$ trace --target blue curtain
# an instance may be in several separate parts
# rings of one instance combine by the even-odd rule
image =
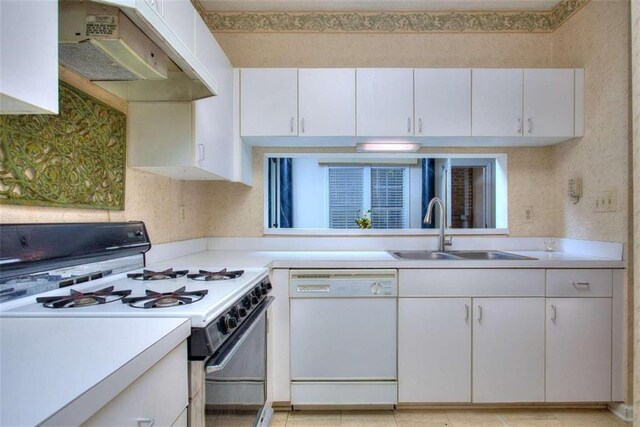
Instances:
[[[430,201],[435,195],[435,159],[422,158],[422,210],[421,209],[423,219],[426,215],[427,207]],[[435,220],[430,224],[426,224],[422,223],[422,228],[435,228]]]
[[[279,161],[279,191],[280,195],[279,218],[279,228],[293,228],[293,208],[292,177],[292,158],[281,158]]]

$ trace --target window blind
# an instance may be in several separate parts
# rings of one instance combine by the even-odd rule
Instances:
[[[358,228],[355,219],[363,212],[364,180],[364,167],[329,167],[329,228],[336,228],[345,229]]]
[[[377,167],[371,167],[371,215],[373,228],[390,229],[407,228],[408,214],[406,182],[407,168]]]

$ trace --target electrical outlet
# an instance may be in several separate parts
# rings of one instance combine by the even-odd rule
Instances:
[[[533,221],[533,206],[525,206],[524,214],[524,218],[523,222],[528,223],[532,223]]]
[[[184,222],[186,219],[186,210],[184,205],[180,205],[179,208],[179,217],[181,222]]]
[[[597,193],[595,198],[594,205],[594,212],[613,212],[617,211],[617,193],[614,191],[610,191],[604,192]]]

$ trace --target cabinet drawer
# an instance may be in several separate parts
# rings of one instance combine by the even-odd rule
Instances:
[[[485,296],[544,296],[544,270],[540,269],[401,269],[399,275],[399,297],[416,296],[462,296],[466,297]]]
[[[570,270],[547,270],[546,275],[546,295],[553,297],[612,297],[612,270],[600,270],[572,269]]]

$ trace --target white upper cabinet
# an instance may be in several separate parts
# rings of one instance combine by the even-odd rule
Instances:
[[[241,104],[241,136],[298,136],[298,85],[297,78],[298,70],[294,68],[278,68],[276,69],[241,69],[241,78],[240,94]]]
[[[354,137],[413,137],[438,138],[438,142],[446,144],[445,138],[450,138],[453,145],[537,145],[553,144],[583,134],[583,69],[418,69],[396,68],[358,68],[354,69],[298,69],[264,69],[243,69],[241,80],[241,136],[257,137],[298,136],[337,138],[321,140],[321,145],[354,145]],[[265,138],[252,141],[254,145],[275,145],[278,140]],[[286,143],[295,146],[295,139]],[[307,141],[299,145],[310,145]]]
[[[569,137],[574,136],[574,69],[524,69],[524,136],[531,137],[559,137],[564,136]]]
[[[357,136],[393,137],[402,136],[414,136],[414,106],[413,69],[397,68],[369,68],[357,70],[356,98],[357,102]]]
[[[0,5],[0,114],[58,114],[58,2],[54,0],[1,0]],[[34,31],[25,32],[28,27]]]
[[[172,32],[176,35],[188,50],[193,53],[195,50],[195,25],[197,12],[190,1],[178,0],[164,0],[162,4],[164,15],[164,20],[170,28]]]
[[[344,69],[298,69],[298,76],[299,130],[299,136],[355,136],[356,109],[355,92],[355,69],[346,68]]]
[[[472,136],[511,137],[522,136],[523,128],[523,69],[473,69],[472,74]]]
[[[473,401],[482,403],[501,402],[540,402],[545,400],[545,324],[544,317],[545,303],[544,298],[473,298],[473,305]]]
[[[546,368],[546,401],[551,402],[576,402],[599,401],[603,402],[611,400],[611,332],[611,311],[612,307],[610,298],[590,298],[548,298],[547,303],[547,315],[546,340],[547,345]]]
[[[415,69],[414,73],[415,85],[415,117],[416,123],[415,136],[471,136],[471,69]]]

